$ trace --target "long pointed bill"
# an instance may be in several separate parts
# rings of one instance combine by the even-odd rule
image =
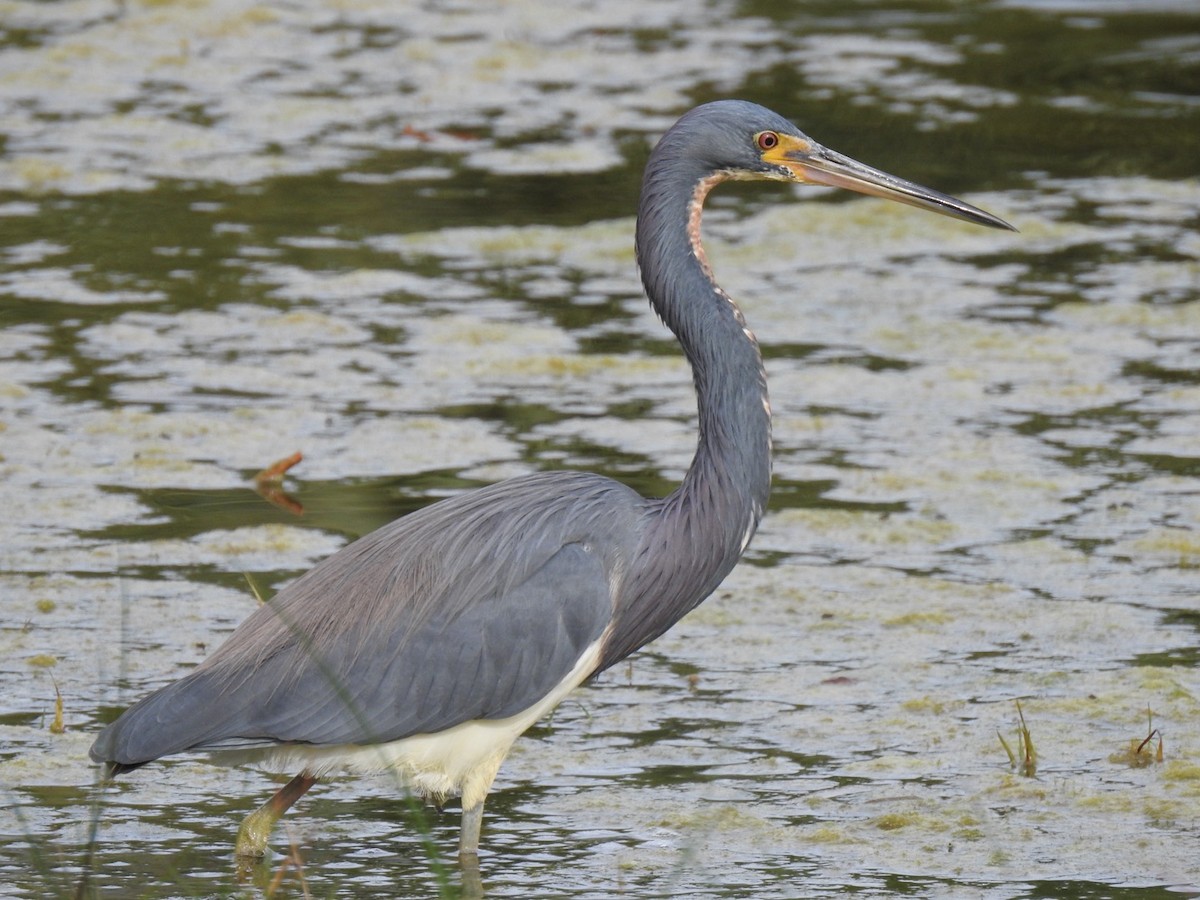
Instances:
[[[781,135],[780,145],[771,152],[769,161],[786,168],[797,181],[836,187],[895,201],[985,226],[1016,231],[1013,226],[993,215],[953,197],[888,174],[816,144]]]

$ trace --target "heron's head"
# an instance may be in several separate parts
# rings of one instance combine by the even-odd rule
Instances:
[[[982,210],[947,195],[888,174],[826,148],[802,133],[788,120],[766,108],[746,101],[726,100],[700,105],[681,118],[664,140],[674,137],[678,156],[689,157],[713,173],[736,179],[763,179],[829,186],[892,200],[986,226],[1015,230],[1008,223]]]

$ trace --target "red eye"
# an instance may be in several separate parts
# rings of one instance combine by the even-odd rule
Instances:
[[[779,143],[779,137],[775,132],[768,131],[757,134],[756,142],[759,149],[763,151],[768,151],[776,147]]]

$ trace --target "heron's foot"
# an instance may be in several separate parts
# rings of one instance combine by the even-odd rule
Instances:
[[[474,853],[466,854],[460,854],[459,859],[460,896],[461,900],[481,900],[485,895],[478,855]]]
[[[265,855],[271,832],[282,814],[276,812],[269,802],[245,818],[239,829],[235,846],[235,856],[243,858],[260,858]]]
[[[287,810],[316,782],[316,778],[303,771],[281,789],[265,804],[246,818],[240,827],[235,847],[235,855],[244,858],[257,858],[265,855],[269,838],[274,826]]]

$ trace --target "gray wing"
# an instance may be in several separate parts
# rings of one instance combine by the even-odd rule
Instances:
[[[266,737],[276,741],[299,741],[319,744],[376,743],[415,734],[441,731],[466,720],[508,717],[539,701],[570,672],[588,645],[598,639],[610,620],[611,608],[607,579],[599,560],[579,544],[568,544],[525,581],[501,596],[488,597],[458,616],[434,615],[398,646],[363,628],[329,651],[295,646],[256,672],[254,687],[244,687],[243,722],[232,726],[238,737]]]
[[[195,672],[140,701],[98,737],[91,754],[125,769],[176,751],[286,742],[321,744],[372,743],[439,731],[468,720],[506,718],[538,702],[572,670],[587,647],[601,637],[613,614],[613,592],[635,544],[645,502],[626,487],[599,477],[558,473],[511,481],[434,505],[389,525],[327,559],[260,608]]]

